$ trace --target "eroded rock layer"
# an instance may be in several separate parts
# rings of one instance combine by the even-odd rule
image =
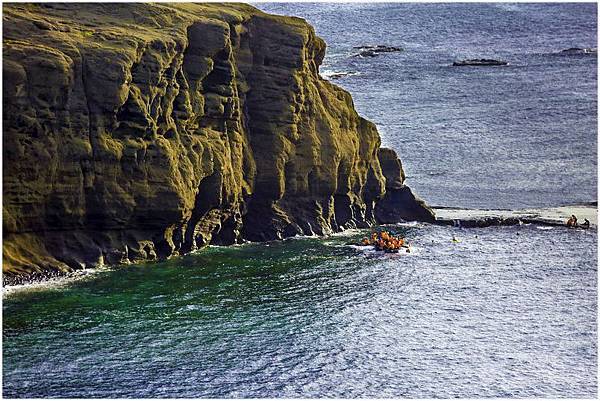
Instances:
[[[430,221],[434,214],[405,187],[402,166],[393,151],[380,149],[380,140],[375,125],[357,115],[350,94],[318,76],[318,69],[325,53],[325,44],[303,19],[268,15],[246,5],[198,4],[73,4],[12,4],[3,6],[3,109],[3,270],[7,275],[54,270],[67,271],[105,263],[128,263],[167,257],[191,251],[210,243],[231,244],[244,240],[263,241],[301,234],[325,234],[347,228],[416,218]]]

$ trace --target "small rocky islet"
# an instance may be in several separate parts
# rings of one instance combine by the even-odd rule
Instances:
[[[467,59],[453,62],[452,66],[506,66],[510,64],[505,61],[494,59],[488,59],[483,58],[479,59]]]
[[[353,56],[355,57],[360,57],[364,58],[369,57],[376,57],[383,53],[387,53],[398,52],[404,51],[404,49],[400,47],[383,45],[366,45],[362,46],[356,46],[352,48],[360,51]]]
[[[562,55],[588,55],[597,54],[597,48],[583,48],[574,47],[570,48],[564,49],[559,52]]]

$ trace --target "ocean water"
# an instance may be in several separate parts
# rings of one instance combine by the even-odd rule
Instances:
[[[325,77],[334,73],[350,74],[333,81],[352,93],[358,113],[376,123],[382,137],[382,145],[396,149],[404,164],[408,184],[432,205],[460,207],[509,209],[561,205],[593,201],[597,199],[597,55],[563,55],[560,51],[571,47],[592,48],[597,46],[597,4],[524,4],[490,3],[471,4],[367,3],[344,4],[336,3],[258,3],[258,7],[267,12],[304,17],[328,44],[327,54],[320,71]],[[492,58],[510,62],[507,67],[451,67],[454,61],[470,58]],[[354,46],[383,45],[402,47],[404,52],[383,54],[378,57],[353,57],[359,52]]]
[[[406,225],[392,229],[412,240],[412,254],[381,254],[351,245],[365,233],[350,232],[324,239],[306,238],[225,248],[215,247],[168,262],[110,269],[62,285],[16,290],[4,298],[3,388],[5,397],[338,397],[595,397],[597,390],[597,303],[596,232],[591,230],[543,229],[535,225],[464,230],[428,225]],[[461,243],[451,243],[452,233],[461,238]]]
[[[23,286],[3,291],[3,397],[338,397],[408,397],[412,398],[497,397],[595,398],[597,394],[597,231],[531,225],[469,229],[413,223],[390,226],[390,230],[411,241],[411,254],[386,255],[353,245],[369,232],[350,231],[324,238],[296,238],[272,243],[210,248],[165,262],[102,268],[76,277],[38,285]],[[580,203],[596,200],[596,55],[564,56],[555,53],[567,47],[596,47],[596,6],[583,4],[260,4],[263,10],[306,17],[330,46],[321,74],[352,73],[334,81],[352,92],[359,113],[378,123],[384,144],[397,150],[404,163],[410,185],[432,205],[507,209]],[[510,66],[477,69],[448,66],[457,58],[497,57],[510,62]],[[401,46],[407,50],[364,59],[351,57],[364,44]],[[453,244],[452,234],[462,241]]]

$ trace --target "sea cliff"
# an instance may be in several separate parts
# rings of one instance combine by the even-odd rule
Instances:
[[[380,148],[380,139],[375,125],[356,114],[350,94],[319,76],[319,66],[325,54],[326,45],[303,19],[270,15],[244,4],[3,4],[3,58],[3,270],[5,279],[40,272],[63,272],[105,264],[133,263],[187,253],[206,245],[271,240],[297,235],[323,235],[348,228],[413,219],[434,221],[433,212],[405,186],[403,168],[394,151]]]

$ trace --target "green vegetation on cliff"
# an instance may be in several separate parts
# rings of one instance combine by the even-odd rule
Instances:
[[[414,218],[432,221],[432,212],[413,197],[404,182],[403,168],[392,150],[379,150],[380,140],[375,125],[357,115],[350,94],[318,76],[318,68],[325,54],[325,44],[303,19],[269,15],[243,4],[12,4],[3,6],[4,131],[3,136],[3,271],[10,274],[50,270],[66,271],[106,263],[125,263],[163,258],[191,251],[209,243],[229,244],[245,240],[271,240],[299,234],[326,234],[346,228]]]

